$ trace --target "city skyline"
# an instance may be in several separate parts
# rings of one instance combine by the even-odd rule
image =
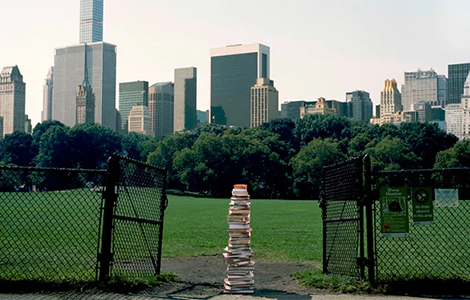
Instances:
[[[470,42],[462,38],[468,25],[460,21],[470,16],[470,2],[454,0],[442,1],[307,1],[270,1],[268,6],[265,1],[203,1],[196,3],[189,1],[158,2],[142,0],[131,1],[117,0],[104,3],[104,30],[105,40],[117,46],[117,83],[129,81],[144,80],[151,84],[173,80],[174,69],[189,66],[198,68],[197,110],[208,110],[210,105],[210,49],[233,44],[263,43],[271,48],[271,77],[279,91],[279,105],[288,100],[325,98],[344,100],[346,91],[361,90],[369,92],[374,105],[380,104],[380,94],[385,78],[395,78],[400,86],[404,83],[404,73],[433,68],[439,74],[447,75],[447,65],[470,62],[469,50]],[[15,25],[15,31],[5,31],[2,42],[9,47],[0,48],[0,66],[19,66],[26,84],[26,111],[34,126],[41,120],[43,85],[49,67],[54,66],[54,48],[76,44],[78,27],[80,0],[48,0],[47,5],[31,0],[11,1],[0,4],[4,22]],[[256,13],[261,10],[270,12],[264,16]],[[154,17],[154,11],[166,12]]]

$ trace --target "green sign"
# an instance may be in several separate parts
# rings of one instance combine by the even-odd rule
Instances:
[[[381,236],[386,237],[405,237],[409,236],[409,229],[408,214],[407,201],[408,193],[406,187],[381,187],[380,192],[380,201],[381,223]]]
[[[433,208],[432,189],[429,187],[416,187],[412,189],[412,195],[413,217],[413,223],[416,225],[427,225],[433,223]]]

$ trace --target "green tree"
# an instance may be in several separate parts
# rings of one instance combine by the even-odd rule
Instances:
[[[143,152],[143,148],[146,142],[150,140],[150,137],[139,133],[134,132],[130,132],[129,134],[123,136],[121,140],[122,154],[125,156],[138,160],[144,160],[145,162],[146,157],[142,157]]]
[[[470,140],[465,140],[456,143],[453,147],[443,151],[437,153],[434,167],[437,168],[455,168],[470,167]]]
[[[39,143],[39,153],[35,160],[37,167],[54,167],[69,168],[73,166],[72,157],[72,152],[70,148],[70,137],[68,134],[68,128],[64,126],[49,126],[47,130],[43,133],[41,135]]]
[[[307,146],[302,148],[296,156],[291,159],[290,164],[293,170],[293,178],[294,192],[297,197],[304,199],[318,199],[321,187],[323,174],[323,167],[342,161],[346,159],[346,155],[341,150],[338,140],[328,139],[316,139],[311,141]]]
[[[110,129],[96,123],[94,124],[82,124],[76,125],[69,130],[70,142],[70,150],[72,155],[73,165],[78,168],[89,169],[103,169],[107,167],[107,159],[114,153],[121,152],[121,136]]]
[[[32,136],[24,132],[16,131],[11,134],[7,134],[2,142],[0,151],[2,155],[2,160],[7,164],[13,164],[19,166],[31,166],[34,158],[37,154],[37,148],[33,146],[33,140]]]
[[[420,164],[421,160],[403,140],[389,136],[388,136],[376,144],[372,141],[371,143],[376,145],[370,147],[365,151],[371,158],[372,169],[375,171],[385,171],[417,168]]]
[[[420,168],[432,168],[434,165],[437,153],[450,148],[459,140],[454,135],[448,134],[444,131],[438,128],[437,124],[413,122],[411,123],[404,123],[400,125],[401,137],[416,155],[421,158]]]
[[[162,167],[166,169],[168,173],[168,187],[178,189],[182,188],[181,182],[179,178],[173,168],[173,160],[176,152],[181,150],[185,148],[190,148],[192,145],[194,140],[194,136],[189,133],[180,133],[168,136],[163,139],[157,142],[156,147],[154,151],[149,153],[147,160],[148,163]]]
[[[351,120],[347,118],[337,116],[332,114],[324,115],[315,114],[313,115],[308,115],[297,122],[294,130],[294,134],[299,141],[301,146],[305,146],[314,139],[321,138],[331,138],[339,140],[351,138]]]

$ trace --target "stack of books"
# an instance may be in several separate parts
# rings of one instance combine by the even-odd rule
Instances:
[[[228,218],[229,230],[229,242],[228,247],[224,248],[224,256],[227,267],[227,277],[224,281],[225,292],[232,293],[253,293],[255,288],[253,276],[254,262],[252,259],[251,240],[250,213],[250,197],[247,191],[247,185],[234,185],[230,205]]]

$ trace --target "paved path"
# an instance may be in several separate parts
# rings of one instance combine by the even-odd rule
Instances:
[[[98,300],[152,300],[156,299],[177,300],[203,299],[206,300],[270,300],[274,299],[283,300],[404,300],[435,299],[444,299],[442,298],[429,298],[413,297],[370,295],[352,295],[348,294],[334,295],[304,295],[280,293],[275,291],[258,291],[253,295],[231,295],[223,294],[206,297],[207,295],[199,297],[193,294],[189,296],[182,293],[165,296],[151,295],[125,295],[109,293],[89,293],[91,292],[77,293],[49,294],[29,294],[25,295],[13,294],[0,294],[0,300],[79,300],[83,299]],[[464,298],[445,298],[447,300],[460,299]]]

